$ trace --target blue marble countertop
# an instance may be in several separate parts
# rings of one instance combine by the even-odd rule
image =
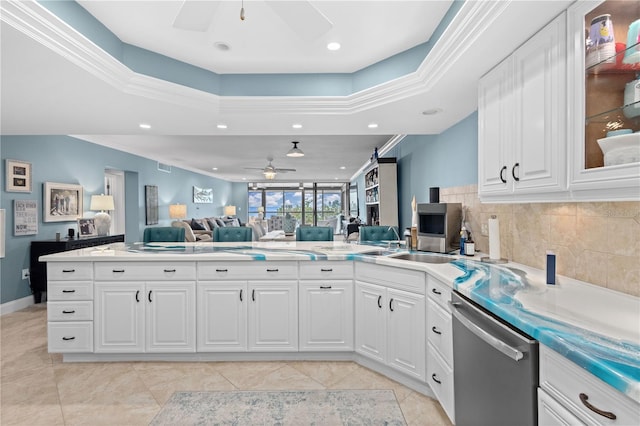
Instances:
[[[591,373],[635,401],[640,403],[640,299],[600,287],[559,276],[556,285],[546,285],[541,271],[519,265],[497,266],[462,259],[451,262],[464,273],[454,280],[454,289],[501,318]]]
[[[556,286],[545,285],[544,271],[512,263],[498,266],[452,256],[452,262],[441,264],[424,263],[394,259],[394,249],[384,255],[374,256],[364,254],[385,245],[348,244],[340,242],[295,242],[202,243],[190,243],[112,244],[106,247],[89,248],[43,256],[41,260],[47,262],[92,261],[174,261],[185,260],[208,261],[285,261],[352,260],[425,271],[441,280],[483,307],[567,358],[629,397],[640,404],[640,299],[558,275]]]

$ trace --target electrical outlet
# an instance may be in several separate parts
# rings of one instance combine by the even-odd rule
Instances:
[[[481,235],[484,236],[488,236],[489,232],[488,231],[488,223],[483,223],[481,226]]]
[[[29,270],[30,269],[22,269],[22,279],[28,279],[30,275]]]

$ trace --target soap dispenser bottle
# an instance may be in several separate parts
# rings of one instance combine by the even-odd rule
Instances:
[[[465,255],[466,232],[466,227],[462,227],[460,233],[460,255]]]

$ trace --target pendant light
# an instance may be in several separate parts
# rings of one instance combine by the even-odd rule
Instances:
[[[294,146],[290,149],[286,155],[286,156],[291,157],[300,157],[304,156],[304,152],[299,148],[297,147],[298,141],[293,141],[292,143]]]

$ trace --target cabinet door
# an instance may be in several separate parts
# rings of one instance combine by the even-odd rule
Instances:
[[[95,353],[130,353],[143,352],[145,345],[145,328],[144,324],[145,312],[145,295],[143,283],[129,282],[97,282],[95,286],[94,323]]]
[[[147,304],[146,311],[146,351],[151,352],[195,352],[196,331],[195,312],[195,282],[153,282],[146,285],[145,303]]]
[[[392,289],[387,289],[388,300],[387,305],[387,363],[391,366],[422,380],[425,378],[426,343],[425,334],[425,296]]]
[[[478,123],[478,153],[479,157],[478,170],[479,174],[478,181],[480,194],[501,194],[510,192],[512,187],[512,181],[508,179],[509,166],[511,158],[512,129],[513,117],[511,76],[513,72],[513,63],[511,58],[508,58],[480,79],[479,86]]]
[[[298,306],[297,281],[268,282],[262,281],[249,281],[248,286],[249,305],[248,310],[248,345],[250,351],[298,351]]]
[[[355,318],[356,352],[357,352],[380,362],[386,362],[386,292],[384,287],[378,285],[356,281],[355,308]]]
[[[247,350],[247,286],[245,281],[224,281],[216,282],[198,283],[198,295],[197,344],[198,352],[223,351],[241,352]]]
[[[300,283],[300,300],[299,304],[300,320],[300,351],[308,350],[319,351],[353,350],[353,282],[349,280],[335,281],[321,281],[304,281]]]
[[[509,165],[509,179],[514,179],[514,190],[519,192],[535,190],[535,192],[551,192],[566,189],[566,82],[566,14],[563,13],[546,26],[513,53],[514,71],[514,81],[513,85],[515,114],[514,128],[515,134],[512,161]]]

